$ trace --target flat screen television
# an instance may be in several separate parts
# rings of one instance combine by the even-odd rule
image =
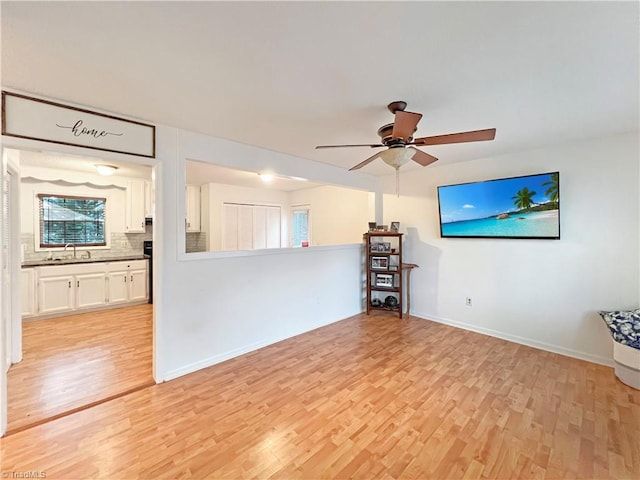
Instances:
[[[530,175],[482,181],[438,187],[440,233],[442,238],[503,238],[526,239],[560,239],[560,215],[559,172],[552,172]]]

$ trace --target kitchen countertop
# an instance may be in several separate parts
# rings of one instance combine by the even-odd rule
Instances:
[[[49,260],[41,259],[43,260],[38,260],[26,261],[22,263],[22,268],[42,266],[60,265],[79,264],[123,261],[136,260],[142,260],[151,258],[147,255],[131,255],[127,256],[104,258],[73,258]]]

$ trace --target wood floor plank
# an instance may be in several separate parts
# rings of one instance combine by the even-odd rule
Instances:
[[[3,471],[45,471],[48,478],[266,478],[283,479],[358,478],[479,479],[638,478],[640,474],[640,392],[617,381],[612,369],[411,317],[405,320],[361,315],[321,328],[164,384],[160,384],[10,436],[0,440],[0,455]]]
[[[8,374],[8,431],[12,432],[87,406],[152,383],[152,304],[139,305],[23,323],[23,361],[10,367]]]

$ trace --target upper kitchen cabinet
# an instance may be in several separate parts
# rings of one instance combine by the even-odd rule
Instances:
[[[186,232],[201,232],[201,209],[200,186],[190,185],[186,185]]]
[[[147,195],[147,181],[139,179],[132,179],[127,182],[126,198],[125,233],[145,233],[145,216],[146,210],[145,206]]]
[[[145,180],[145,212],[144,214],[146,218],[153,218],[155,209],[155,191],[153,182]]]

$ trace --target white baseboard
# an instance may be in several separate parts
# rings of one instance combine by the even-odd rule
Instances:
[[[531,347],[594,363],[614,367],[613,359],[585,353],[560,346],[481,327],[432,315],[412,312],[411,317],[427,321],[431,321],[498,338]],[[267,339],[252,343],[184,366],[165,372],[160,381],[168,381],[214,365],[239,356],[279,342],[335,322],[330,322],[281,338]]]
[[[587,353],[540,341],[477,326],[428,314],[416,312],[410,315],[424,320],[431,321],[498,338],[523,345],[550,352],[606,366],[613,367],[614,363],[613,359]]]
[[[267,340],[254,343],[210,357],[204,359],[166,372],[163,377],[163,381],[169,381],[174,379],[214,365],[236,357],[270,345],[285,339],[281,339],[277,340]]]

